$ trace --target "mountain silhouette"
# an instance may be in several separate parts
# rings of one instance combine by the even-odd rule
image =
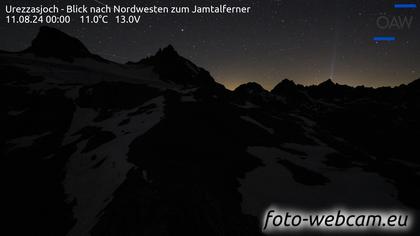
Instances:
[[[0,52],[0,93],[2,104],[0,116],[1,133],[2,172],[7,178],[2,190],[7,207],[2,209],[6,219],[4,231],[19,235],[29,230],[32,235],[261,235],[261,217],[270,205],[288,206],[295,209],[322,210],[337,206],[360,209],[409,209],[414,215],[419,213],[420,184],[418,151],[420,131],[420,105],[419,80],[396,87],[369,88],[341,85],[329,80],[318,85],[304,86],[287,79],[281,81],[269,92],[256,82],[243,84],[232,92],[215,81],[209,72],[183,57],[170,45],[158,50],[156,54],[141,60],[124,64],[111,63],[93,54],[78,40],[54,28],[42,27],[29,49],[19,53]],[[419,235],[416,224],[407,235]]]
[[[238,86],[235,90],[237,92],[241,94],[248,94],[246,95],[255,94],[260,94],[269,92],[267,91],[259,84],[254,82],[253,82],[252,82]]]
[[[154,67],[154,71],[158,74],[162,80],[166,81],[170,81],[178,84],[189,85],[196,85],[207,86],[216,85],[214,80],[207,71],[194,65],[192,62],[183,57],[178,54],[172,45],[170,45],[160,50],[153,56],[143,59],[136,63],[129,62],[128,64],[138,64],[152,66]]]
[[[32,42],[31,46],[22,52],[28,53],[32,53],[40,57],[53,57],[61,59],[67,61],[71,62],[76,58],[93,58],[104,62],[105,60],[100,57],[89,52],[89,50],[84,46],[82,42],[75,38],[70,36],[63,32],[57,29],[46,26],[41,26],[39,32],[35,38]]]

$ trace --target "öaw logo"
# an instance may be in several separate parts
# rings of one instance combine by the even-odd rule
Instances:
[[[378,17],[377,16],[376,23],[377,27],[381,30],[407,30],[411,29],[414,20],[414,16],[412,15],[402,15],[394,16],[382,15]],[[394,4],[394,8],[398,10],[412,10],[417,8],[417,4],[411,3],[401,3],[397,4]],[[380,41],[392,41],[396,40],[396,36],[377,36],[372,39],[377,42]]]
[[[382,30],[397,30],[410,29],[413,21],[414,20],[414,16],[409,16],[411,17],[405,16],[395,16],[391,17],[387,16],[380,16],[379,18],[378,16],[376,23],[377,23],[377,27]]]

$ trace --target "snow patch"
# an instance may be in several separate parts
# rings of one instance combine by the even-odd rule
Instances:
[[[182,96],[181,99],[182,102],[195,102],[197,101],[194,97],[193,95],[188,95],[190,96]]]
[[[32,146],[36,140],[48,135],[52,133],[49,131],[48,131],[41,134],[33,135],[29,136],[25,136],[14,139],[9,142],[8,141],[8,145],[11,145],[13,150],[14,149],[23,148]]]
[[[148,130],[160,122],[164,115],[164,98],[162,96],[149,101],[141,106],[146,106],[152,104],[156,105],[153,110],[134,116],[129,116],[135,109],[119,112],[109,119],[93,124],[100,127],[104,131],[109,131],[116,135],[116,138],[98,147],[95,151],[96,159],[89,153],[80,153],[87,141],[80,142],[77,146],[77,152],[70,157],[66,167],[66,176],[63,183],[66,193],[70,196],[68,201],[76,201],[73,211],[74,216],[77,220],[76,224],[71,230],[68,235],[89,235],[89,232],[97,222],[101,212],[112,199],[114,191],[124,182],[126,175],[133,165],[126,160],[130,143],[137,137],[144,134]],[[71,134],[89,124],[93,123],[93,120],[96,116],[95,112],[90,109],[77,108],[73,123],[65,141],[67,143],[74,141],[76,137],[71,137]],[[130,123],[124,126],[119,126],[119,123],[128,117],[131,119]],[[126,133],[127,129],[131,133]]]
[[[23,110],[13,110],[8,112],[7,115],[12,116],[17,116],[21,114],[26,111],[25,109]]]
[[[276,148],[264,147],[248,147],[247,151],[251,154],[263,160],[264,166],[247,173],[245,178],[241,182],[241,186],[239,190],[243,197],[242,208],[244,212],[259,217],[269,206],[276,205],[283,207],[307,210],[319,210],[320,207],[326,208],[339,206],[348,207],[367,207],[404,206],[396,199],[397,191],[389,181],[378,174],[364,171],[360,168],[339,169],[328,166],[323,163],[325,159],[325,155],[334,150],[327,147],[292,144],[288,144],[287,147],[304,152],[308,155],[307,159],[303,160],[297,155]],[[323,185],[311,186],[294,181],[291,171],[277,161],[279,160],[286,160],[309,170],[313,170],[329,179],[331,181]],[[364,202],[363,206],[357,205]]]
[[[244,105],[238,105],[237,103],[236,107],[237,106],[244,109],[253,109],[258,108],[260,107],[248,101],[246,101]]]
[[[258,126],[259,127],[263,129],[268,132],[268,133],[273,134],[275,133],[274,129],[270,128],[267,127],[260,123],[254,119],[248,116],[241,116],[240,118],[248,122]]]

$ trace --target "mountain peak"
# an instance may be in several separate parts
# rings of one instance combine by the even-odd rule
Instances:
[[[172,45],[169,45],[164,48],[159,49],[155,55],[143,59],[136,63],[129,62],[128,64],[140,64],[152,66],[154,67],[154,71],[160,75],[160,79],[166,81],[170,81],[174,82],[178,84],[191,85],[214,85],[215,83],[214,79],[210,76],[209,72],[206,71],[180,55],[178,53]]]
[[[267,92],[261,85],[255,82],[248,82],[250,83],[243,84],[237,87],[234,91],[239,93],[246,94],[259,94],[265,92]]]
[[[417,79],[408,84],[408,86],[415,88],[420,88],[420,78],[418,79]]]
[[[160,48],[153,57],[155,59],[153,60],[166,61],[172,61],[177,60],[177,61],[186,59],[181,56],[171,44],[169,44],[169,45],[163,48]]]
[[[337,84],[333,82],[331,78],[319,84],[318,86],[327,87],[335,86]]]
[[[287,91],[296,90],[297,86],[294,81],[288,79],[284,79],[273,88],[271,92],[276,94],[283,93]]]
[[[36,54],[35,55],[43,57],[53,57],[61,59],[67,61],[72,61],[76,58],[81,58],[94,57],[99,58],[99,56],[92,55],[86,47],[77,39],[68,35],[60,30],[46,26],[41,26],[39,32],[33,41],[31,46],[27,49],[23,51]]]
[[[164,48],[159,50],[157,54],[166,55],[175,56],[179,56],[179,55],[175,49],[170,43],[169,45]]]

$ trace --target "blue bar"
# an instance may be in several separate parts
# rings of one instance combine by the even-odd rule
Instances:
[[[396,37],[392,36],[377,36],[372,39],[375,41],[395,41],[396,39]]]
[[[413,9],[417,8],[417,4],[394,4],[394,7],[397,9]]]

